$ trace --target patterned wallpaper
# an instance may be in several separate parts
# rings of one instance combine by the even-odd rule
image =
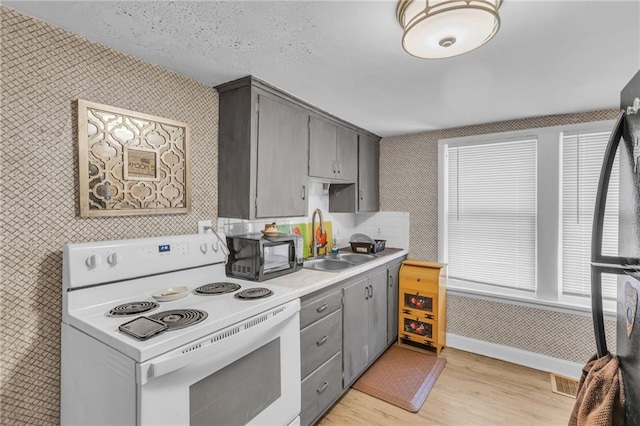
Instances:
[[[2,342],[0,424],[59,424],[59,383],[61,303],[61,248],[64,243],[180,234],[197,232],[197,220],[217,219],[217,141],[218,95],[213,88],[0,6],[1,84],[2,104],[0,178],[1,281]],[[77,114],[75,102],[78,98],[186,122],[191,125],[192,179],[192,212],[188,214],[109,218],[78,218],[77,147]]]
[[[381,210],[396,211],[408,211],[411,217],[409,258],[436,262],[438,258],[438,140],[441,139],[596,121],[615,119],[619,111],[612,109],[572,114],[546,116],[454,128],[383,138],[380,147],[380,190]],[[590,318],[576,315],[554,313],[544,310],[497,302],[492,302],[456,295],[449,295],[447,306],[447,331],[451,333],[581,363],[585,362],[595,351],[595,346]],[[607,320],[606,329],[609,337],[615,337],[615,323]],[[615,343],[610,343],[610,347],[615,348]]]

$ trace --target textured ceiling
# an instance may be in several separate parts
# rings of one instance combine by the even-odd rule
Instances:
[[[5,5],[151,62],[213,85],[251,74],[287,91],[329,112],[383,136],[550,114],[577,112],[617,106],[620,90],[640,67],[640,1],[536,1],[505,0],[500,10],[502,25],[496,37],[480,49],[459,57],[441,60],[416,59],[406,54],[400,45],[401,31],[395,17],[396,1],[175,1],[133,1],[119,2],[97,1],[58,2],[2,1]]]

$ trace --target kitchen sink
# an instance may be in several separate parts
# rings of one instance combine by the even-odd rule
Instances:
[[[305,260],[304,264],[304,268],[330,272],[336,272],[350,268],[370,261],[377,258],[373,255],[353,253],[339,253],[337,254],[328,254],[319,258]]]

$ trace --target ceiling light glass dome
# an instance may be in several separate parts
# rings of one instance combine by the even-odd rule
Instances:
[[[457,56],[478,48],[491,39],[498,31],[500,24],[500,19],[498,10],[503,0],[400,0],[397,10],[397,18],[403,30],[402,44],[407,53],[420,58],[436,59]]]

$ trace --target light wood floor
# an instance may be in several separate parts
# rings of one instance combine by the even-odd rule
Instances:
[[[344,425],[485,425],[566,425],[575,400],[571,398],[552,393],[549,374],[544,372],[446,347],[440,355],[449,361],[419,413],[412,413],[353,389],[349,390],[343,397],[319,422],[317,426]]]

